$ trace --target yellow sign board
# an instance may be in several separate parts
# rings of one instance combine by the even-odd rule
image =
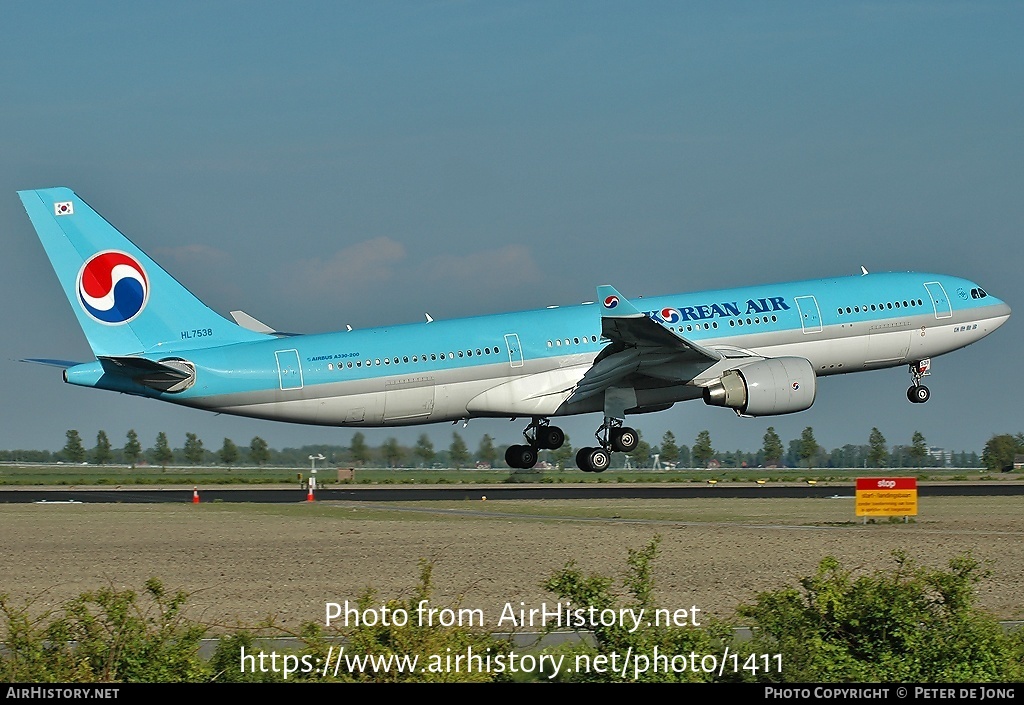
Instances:
[[[856,482],[856,516],[916,516],[918,512],[918,500],[916,478],[887,478],[858,478]]]

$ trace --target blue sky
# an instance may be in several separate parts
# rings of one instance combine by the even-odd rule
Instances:
[[[979,451],[992,433],[1024,431],[1019,407],[1024,209],[1024,7],[1018,3],[572,3],[568,2],[200,3],[7,3],[0,31],[0,222],[7,255],[0,259],[0,378],[4,392],[0,448],[60,448],[67,428],[77,428],[88,442],[102,427],[117,445],[132,426],[148,445],[163,429],[177,447],[192,430],[213,448],[226,436],[243,443],[258,433],[275,446],[347,442],[353,431],[237,419],[62,384],[58,370],[14,362],[23,356],[89,360],[89,351],[15,193],[18,189],[69,185],[218,312],[240,308],[280,329],[310,332],[476,314],[592,300],[597,284],[611,283],[629,297],[871,271],[918,270],[964,275],[1005,300],[1018,312],[995,336],[934,362],[929,404],[909,405],[905,369],[825,379],[811,411],[752,421],[694,402],[635,420],[647,440],[655,443],[668,428],[685,444],[707,428],[717,449],[756,449],[768,424],[788,440],[810,425],[824,447],[863,442],[874,425],[895,445],[920,429],[932,445]],[[485,431],[505,443],[518,441],[522,423],[473,421],[463,433],[472,446]],[[451,425],[369,432],[371,444],[393,435],[409,443],[423,430],[447,447]],[[564,423],[575,446],[589,441],[600,420],[595,414]]]

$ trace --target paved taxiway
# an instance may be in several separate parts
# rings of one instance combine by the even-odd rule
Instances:
[[[478,500],[485,495],[488,500],[582,499],[754,498],[811,498],[854,497],[853,483],[756,485],[736,483],[711,485],[697,484],[665,484],[637,485],[624,483],[603,485],[501,485],[332,487],[315,491],[317,501],[433,501]],[[0,490],[0,503],[72,502],[93,503],[187,503],[193,500],[193,486],[168,488],[124,487],[120,488],[9,488]],[[200,500],[204,502],[293,503],[307,501],[307,491],[299,488],[265,488],[245,486],[199,488]],[[973,483],[965,482],[918,483],[919,497],[954,496],[1007,496],[1024,495],[1024,483],[1002,482]]]

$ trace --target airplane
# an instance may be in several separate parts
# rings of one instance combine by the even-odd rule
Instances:
[[[578,450],[575,462],[585,472],[601,472],[609,467],[611,453],[635,450],[640,435],[625,423],[628,415],[666,410],[678,402],[699,399],[747,418],[795,413],[812,407],[819,377],[908,365],[912,381],[906,396],[913,403],[927,403],[931,393],[921,380],[931,372],[931,359],[981,340],[1009,320],[1011,308],[977,284],[956,276],[915,272],[870,273],[862,267],[860,275],[629,299],[609,285],[599,285],[595,302],[450,320],[440,320],[323,334],[284,334],[237,310],[232,322],[211,310],[67,187],[18,192],[96,359],[90,362],[30,359],[62,368],[67,383],[156,399],[208,411],[289,422],[342,427],[381,427],[465,421],[476,417],[531,419],[523,432],[525,443],[509,446],[505,459],[510,468],[533,468],[541,450],[562,447],[566,434],[550,420],[576,414],[603,413],[595,444]]]

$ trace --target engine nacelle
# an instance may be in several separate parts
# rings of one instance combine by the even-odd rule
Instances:
[[[778,415],[802,411],[812,407],[816,393],[816,377],[810,362],[806,359],[797,357],[778,357],[764,360],[726,371],[719,380],[704,388],[703,395],[705,404],[732,408],[745,415],[754,416]]]

